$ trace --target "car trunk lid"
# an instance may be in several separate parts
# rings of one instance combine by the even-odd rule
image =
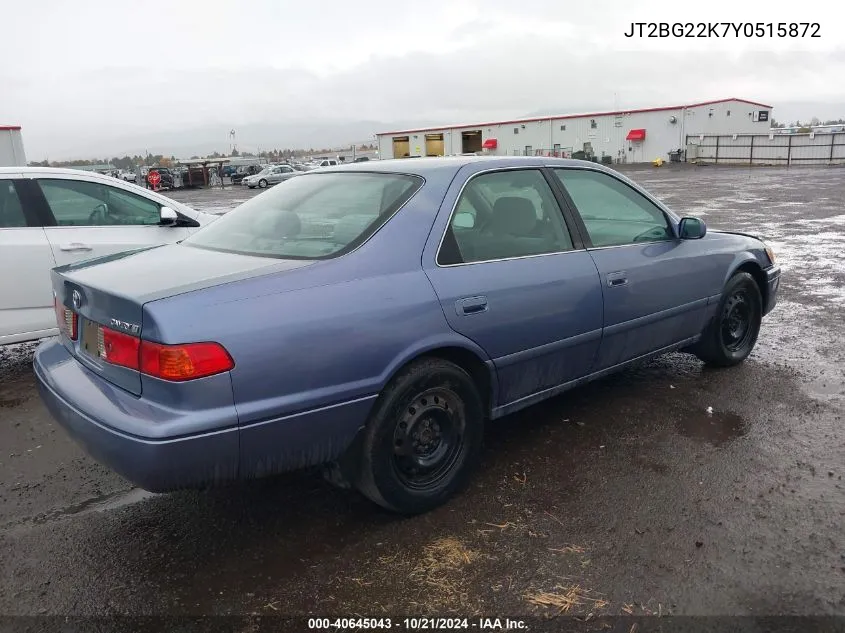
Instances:
[[[56,301],[57,321],[64,326],[61,336],[62,343],[83,365],[106,380],[136,395],[142,394],[141,373],[137,367],[128,367],[118,362],[110,362],[108,351],[110,338],[125,343],[144,337],[143,306],[147,302],[258,275],[298,268],[312,262],[301,260],[282,260],[218,252],[175,244],[102,257],[54,269],[51,274]]]

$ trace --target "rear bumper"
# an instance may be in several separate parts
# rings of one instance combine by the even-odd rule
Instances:
[[[769,313],[776,306],[780,282],[781,274],[781,270],[780,266],[774,265],[764,271],[767,277],[767,288],[765,305],[763,311],[764,315]]]
[[[236,413],[232,407],[232,426],[218,430],[179,436],[140,437],[117,428],[129,415],[137,425],[139,413],[154,410],[154,406],[102,380],[78,363],[58,341],[54,339],[41,344],[35,354],[33,364],[40,396],[54,418],[93,458],[116,471],[137,486],[153,492],[162,492],[234,479],[238,477],[239,445]],[[77,402],[85,402],[84,409]],[[150,428],[157,426],[151,420]]]

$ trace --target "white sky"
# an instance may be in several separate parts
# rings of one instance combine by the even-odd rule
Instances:
[[[845,4],[831,0],[794,2],[575,0],[392,0],[287,0],[136,2],[105,0],[9,0],[0,9],[0,124],[22,124],[28,158],[73,152],[74,146],[114,151],[115,140],[180,130],[221,128],[220,137],[237,125],[305,121],[441,122],[489,120],[540,111],[563,112],[662,105],[735,96],[773,104],[775,119],[845,116]],[[812,22],[820,23],[820,38],[641,39],[624,37],[632,22],[678,22]]]

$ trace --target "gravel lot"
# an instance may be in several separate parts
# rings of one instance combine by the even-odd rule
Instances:
[[[677,211],[702,216],[711,227],[748,231],[768,237],[785,269],[779,305],[764,323],[757,349],[744,365],[729,370],[707,371],[692,356],[672,355],[579,389],[493,424],[489,433],[482,468],[465,494],[431,514],[406,520],[387,514],[354,494],[334,489],[310,472],[209,491],[148,495],[86,457],[49,418],[36,395],[30,365],[32,344],[0,349],[0,614],[319,614],[378,616],[390,614],[553,614],[570,598],[571,613],[724,615],[845,614],[845,431],[842,426],[845,409],[845,169],[666,167],[625,170]],[[173,197],[201,209],[223,210],[257,193],[238,189],[175,193]]]

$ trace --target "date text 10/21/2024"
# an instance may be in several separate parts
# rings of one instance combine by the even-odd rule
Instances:
[[[527,628],[525,621],[520,619],[500,618],[447,618],[425,617],[412,617],[399,619],[383,618],[308,618],[308,630],[373,630],[402,629],[415,631],[424,630],[469,630],[473,629],[483,631],[510,630],[523,630]]]
[[[766,22],[749,23],[741,22],[698,22],[700,23],[632,22],[629,27],[623,34],[626,38],[753,38],[820,38],[820,23]]]

